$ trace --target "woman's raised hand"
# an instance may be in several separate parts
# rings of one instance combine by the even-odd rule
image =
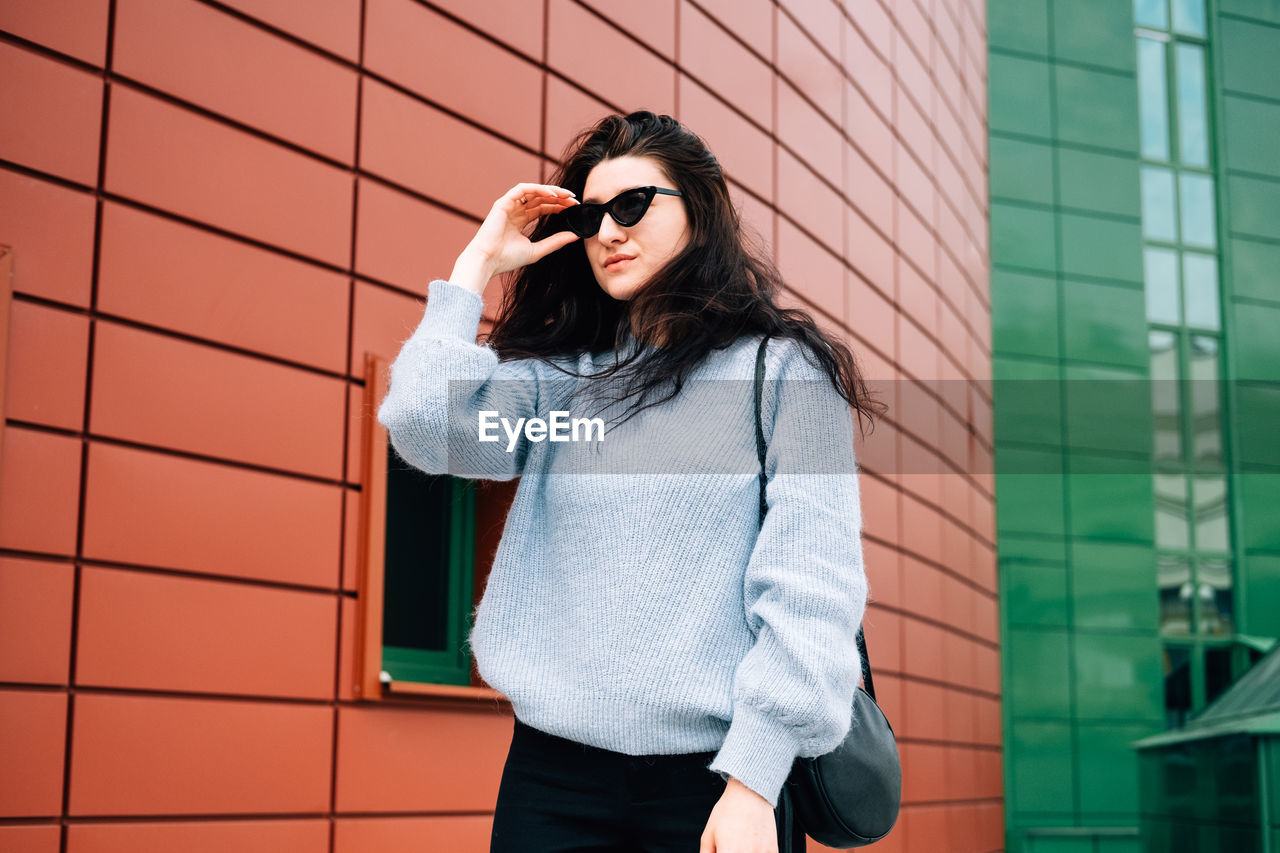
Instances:
[[[519,183],[494,202],[489,213],[464,252],[490,276],[517,269],[535,262],[579,238],[571,231],[558,232],[534,243],[527,236],[528,226],[541,216],[558,212],[579,202],[569,190],[557,186],[531,183]]]

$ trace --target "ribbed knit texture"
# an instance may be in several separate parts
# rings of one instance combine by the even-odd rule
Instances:
[[[707,769],[739,780],[775,805],[796,756],[814,756],[833,750],[848,733],[860,665],[855,639],[867,602],[851,409],[795,341],[771,340],[767,348],[762,420],[768,451],[767,517],[760,529],[752,386],[759,338],[751,335],[711,354],[693,371],[703,390],[688,384],[673,398],[608,431],[603,443],[520,442],[512,453],[500,427],[496,444],[477,441],[479,411],[496,410],[512,421],[578,407],[565,391],[582,385],[539,359],[500,361],[494,349],[475,343],[483,302],[477,294],[443,280],[435,280],[421,321],[392,364],[389,391],[376,413],[400,458],[425,472],[492,479],[521,478],[469,639],[481,677],[510,699],[516,716],[531,726],[576,741],[631,755],[719,751]],[[611,351],[558,360],[584,374],[596,373],[618,357]],[[708,416],[708,398],[722,401]]]

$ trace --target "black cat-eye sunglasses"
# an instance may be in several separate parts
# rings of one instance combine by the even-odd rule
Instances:
[[[567,208],[551,216],[559,231],[570,230],[584,239],[592,236],[598,232],[606,212],[621,226],[628,227],[637,224],[645,214],[656,194],[682,196],[681,191],[653,186],[645,186],[624,190],[606,203],[581,203]]]

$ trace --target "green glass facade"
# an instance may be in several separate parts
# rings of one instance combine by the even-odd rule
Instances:
[[[1009,851],[1138,851],[1139,767],[1131,742],[1182,723],[1242,674],[1280,631],[1280,343],[1280,2],[1272,0],[988,0],[989,155],[997,520],[1001,597],[1007,845]]]

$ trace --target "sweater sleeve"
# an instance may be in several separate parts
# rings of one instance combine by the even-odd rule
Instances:
[[[747,621],[756,639],[735,671],[732,717],[726,739],[708,769],[738,780],[775,805],[797,756],[813,757],[831,751],[841,743],[850,729],[853,696],[861,675],[861,662],[855,640],[869,596],[862,558],[860,497],[854,453],[853,412],[822,371],[807,360],[799,345],[790,340],[770,343],[780,351],[779,381],[766,384],[761,416],[766,437],[767,512],[745,572],[744,601]],[[771,397],[774,402],[772,432],[769,424]]]
[[[519,429],[513,447],[500,419],[515,425],[518,419],[536,416],[538,401],[537,375],[533,360],[500,361],[494,349],[475,343],[484,300],[478,294],[446,280],[435,280],[428,285],[428,298],[423,317],[390,366],[390,384],[376,417],[388,430],[390,442],[401,458],[421,471],[476,479],[509,480],[521,475],[528,452],[528,441]],[[495,426],[485,432],[498,440],[480,441],[480,419],[483,412],[497,413],[485,418]]]

